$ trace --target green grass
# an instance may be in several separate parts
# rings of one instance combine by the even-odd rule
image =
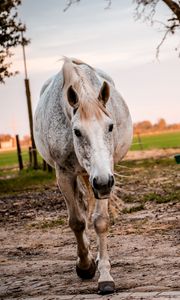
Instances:
[[[18,163],[17,152],[14,150],[10,151],[8,151],[0,152],[0,168],[4,167],[13,166],[17,165]],[[26,149],[22,150],[22,155],[23,161],[24,163],[28,163],[29,162],[29,158],[28,151],[29,150]]]
[[[139,136],[141,137],[142,146],[144,150],[154,149],[161,148],[180,148],[180,132],[172,132],[168,133],[165,133],[149,135],[143,135]],[[138,141],[138,139],[137,134],[133,139],[133,144],[132,142],[131,150],[141,150],[141,147]]]
[[[136,212],[144,209],[144,204],[139,204],[141,205],[131,207],[129,208],[124,208],[122,211],[122,213],[126,214]]]
[[[173,132],[169,133],[165,133],[150,135],[141,135],[141,139],[143,148],[144,150],[162,148],[180,148],[180,132]],[[14,150],[11,151],[6,151],[0,152],[0,169],[8,167],[18,166],[17,152]],[[23,149],[22,152],[23,163],[27,165],[29,162],[29,158],[28,149]],[[133,142],[132,146],[130,150],[141,150],[141,148],[138,142],[137,136],[135,136],[133,140]],[[39,163],[42,163],[42,159],[38,153],[38,157]]]
[[[9,150],[11,151],[6,151],[0,152],[0,168],[9,167],[14,167],[18,166],[18,159],[16,150]],[[23,148],[22,153],[23,164],[26,165],[29,163],[29,156],[28,149],[24,149]],[[38,159],[39,163],[42,163],[42,159],[38,152]]]
[[[22,192],[22,191],[26,191],[33,188],[33,189],[37,188],[35,189],[41,188],[42,185],[48,184],[53,184],[55,181],[55,175],[54,170],[52,173],[46,172],[42,170],[37,170],[27,169],[20,172],[14,172],[9,175],[10,178],[6,179],[0,179],[0,195]]]
[[[171,202],[171,201],[175,202],[179,202],[180,200],[180,191],[174,191],[167,193],[169,192],[164,193],[164,195],[163,195],[156,193],[152,193],[144,195],[144,197],[143,201],[145,202],[149,201],[153,201],[158,204]]]
[[[35,228],[38,229],[46,229],[55,228],[61,226],[65,224],[65,220],[62,218],[56,218],[58,219],[46,220],[36,223],[32,223],[29,227]]]
[[[154,165],[167,166],[172,165],[172,166],[176,165],[175,159],[170,157],[171,158],[167,157],[168,158],[156,158],[158,159],[151,158],[139,160],[129,160],[125,161],[125,160],[120,162],[120,163],[115,166],[115,168],[117,171],[121,170],[121,166],[124,166],[128,168],[150,168],[154,166]]]

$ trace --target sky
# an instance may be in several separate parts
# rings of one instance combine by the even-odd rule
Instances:
[[[61,69],[62,62],[58,60],[64,55],[78,58],[95,67],[101,68],[112,77],[118,90],[125,100],[129,108],[133,122],[148,120],[154,123],[163,117],[169,123],[180,122],[180,59],[175,49],[179,43],[178,35],[170,36],[161,47],[159,60],[156,59],[156,48],[162,38],[164,31],[158,22],[154,26],[142,21],[134,21],[135,5],[132,0],[121,1],[113,0],[110,10],[104,9],[108,3],[103,0],[81,0],[79,4],[75,4],[65,12],[62,12],[66,4],[66,0],[23,0],[19,12],[20,19],[26,23],[27,29],[26,36],[31,39],[31,43],[26,48],[27,65],[31,91],[33,112],[37,104],[41,87],[46,80]],[[6,80],[5,85],[0,85],[0,133],[20,134],[22,136],[29,133],[29,128],[27,108],[24,84],[24,73],[21,46],[13,50],[15,54],[12,58],[13,70],[19,70],[19,75]],[[170,14],[165,5],[160,4],[155,19],[165,21]]]

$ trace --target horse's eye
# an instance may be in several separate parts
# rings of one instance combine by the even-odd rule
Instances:
[[[109,127],[109,132],[112,132],[113,130],[113,124],[110,124]]]
[[[77,137],[81,137],[82,135],[80,131],[81,130],[75,129],[74,128],[74,132]]]

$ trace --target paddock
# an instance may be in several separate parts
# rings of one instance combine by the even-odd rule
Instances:
[[[117,177],[121,190],[119,205],[119,209],[115,217],[111,216],[111,225],[109,233],[109,253],[112,265],[112,274],[116,279],[116,290],[121,293],[128,292],[178,291],[180,285],[179,278],[179,201],[180,197],[179,174],[179,167],[172,158],[150,159],[145,160],[127,161],[116,167],[116,172],[120,175]],[[22,185],[16,192],[9,191],[0,195],[1,209],[1,221],[0,234],[1,238],[0,251],[1,270],[0,275],[0,299],[27,299],[31,297],[61,295],[61,299],[68,295],[77,295],[94,294],[98,291],[96,285],[98,274],[91,280],[83,281],[78,278],[75,271],[76,249],[76,243],[67,223],[67,214],[64,202],[54,180],[52,178],[41,185],[30,186],[24,190]],[[95,232],[90,228],[91,249],[94,255],[96,251]]]

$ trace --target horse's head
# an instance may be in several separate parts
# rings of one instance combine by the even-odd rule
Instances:
[[[73,109],[71,120],[75,153],[81,166],[86,170],[89,175],[90,180],[95,196],[100,199],[106,198],[109,196],[114,184],[113,169],[113,122],[105,107],[110,95],[110,89],[108,83],[104,82],[99,92],[99,96],[93,94],[93,98],[88,96],[91,94],[92,90],[86,94],[82,93],[81,96],[71,84],[67,90],[67,98],[69,103]]]

